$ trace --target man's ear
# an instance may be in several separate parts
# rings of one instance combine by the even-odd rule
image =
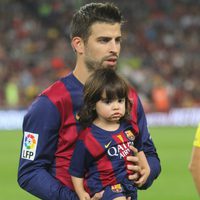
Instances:
[[[79,37],[74,37],[71,42],[72,47],[75,52],[81,54],[84,52],[84,44],[83,40]]]

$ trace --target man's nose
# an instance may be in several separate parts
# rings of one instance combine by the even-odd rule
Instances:
[[[115,41],[111,41],[110,46],[110,52],[118,53],[119,49],[119,44]]]

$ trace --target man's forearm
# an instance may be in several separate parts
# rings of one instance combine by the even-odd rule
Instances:
[[[75,194],[70,189],[63,185],[56,179],[49,174],[46,170],[42,169],[38,170],[36,170],[34,174],[34,172],[30,173],[27,175],[20,176],[20,177],[18,180],[19,185],[25,190],[30,193],[39,198],[45,200],[59,199],[60,200],[71,200],[76,198],[74,198]]]

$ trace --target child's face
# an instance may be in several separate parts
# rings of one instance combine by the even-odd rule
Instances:
[[[118,122],[125,114],[125,98],[119,99],[109,100],[107,99],[103,96],[101,100],[99,100],[96,104],[96,109],[97,115],[99,119],[108,122]]]

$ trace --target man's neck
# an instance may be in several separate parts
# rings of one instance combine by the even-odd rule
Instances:
[[[87,68],[83,66],[83,67],[79,65],[76,65],[75,69],[73,71],[74,76],[84,85],[86,81],[90,74],[87,69]]]

